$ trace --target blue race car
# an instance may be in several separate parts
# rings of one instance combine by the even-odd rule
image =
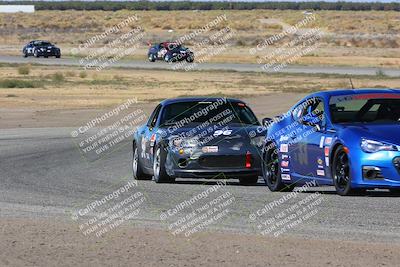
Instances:
[[[271,191],[279,191],[292,190],[294,186],[313,181],[320,185],[334,185],[339,195],[347,195],[364,193],[366,189],[385,188],[399,194],[400,186],[400,90],[383,89],[379,90],[365,90],[345,90],[327,91],[309,95],[299,102],[285,114],[272,120],[267,118],[262,121],[267,125],[269,122],[266,143],[263,150],[263,177]]]
[[[133,177],[138,180],[153,179],[158,183],[175,181],[175,178],[238,178],[241,184],[256,184],[261,173],[261,150],[265,133],[256,130],[262,126],[251,109],[242,101],[224,98],[177,98],[162,101],[155,109],[145,125],[140,126],[134,134],[133,141]]]

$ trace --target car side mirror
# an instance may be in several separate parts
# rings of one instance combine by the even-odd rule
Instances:
[[[262,120],[262,124],[265,128],[266,127],[270,126],[273,120],[270,118],[263,118]]]

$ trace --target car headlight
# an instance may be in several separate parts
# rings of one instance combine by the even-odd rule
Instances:
[[[363,138],[361,141],[361,147],[363,151],[369,153],[373,153],[381,151],[398,151],[397,147],[393,145],[378,141],[366,139]]]
[[[259,136],[251,138],[251,145],[257,146],[258,147],[262,147],[264,143],[265,139],[265,137],[263,136]]]

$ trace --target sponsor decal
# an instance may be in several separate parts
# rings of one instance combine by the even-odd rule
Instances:
[[[323,170],[317,170],[317,175],[320,176],[325,176],[325,171]]]
[[[329,145],[328,146],[332,144],[332,137],[327,137],[325,140],[325,145]]]
[[[281,174],[281,179],[283,180],[290,181],[291,179],[291,178],[290,174]]]
[[[329,166],[329,160],[330,162],[329,157],[325,157],[325,163],[328,168]]]
[[[290,140],[289,139],[289,136],[282,135],[280,138],[280,140],[281,142],[286,141]]]
[[[281,168],[281,172],[290,172],[290,169],[285,168]]]
[[[281,144],[280,147],[280,152],[287,153],[288,151],[288,144]]]
[[[290,159],[288,158],[290,157],[286,154],[282,154],[282,160]]]
[[[218,146],[206,146],[202,148],[202,152],[207,153],[214,153],[218,152]]]
[[[325,139],[325,136],[322,136],[320,140],[320,142],[319,147],[322,148],[323,148],[324,143]]]
[[[152,134],[152,135],[150,139],[150,146],[153,147],[156,139],[156,134]]]
[[[282,161],[281,164],[282,167],[288,167],[289,165],[289,161]]]
[[[329,156],[330,148],[329,147],[325,147],[324,149],[324,153],[327,158]]]
[[[317,159],[318,165],[322,165],[323,164],[323,160],[320,158]]]

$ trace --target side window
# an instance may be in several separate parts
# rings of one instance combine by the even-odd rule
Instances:
[[[161,105],[158,105],[153,112],[150,117],[147,123],[147,126],[150,127],[154,127],[157,121],[159,113],[161,109]]]
[[[324,119],[324,102],[319,98],[310,98],[300,104],[293,110],[292,115],[294,120],[299,121],[299,122],[304,124],[308,124],[311,122],[318,120],[323,121]]]

